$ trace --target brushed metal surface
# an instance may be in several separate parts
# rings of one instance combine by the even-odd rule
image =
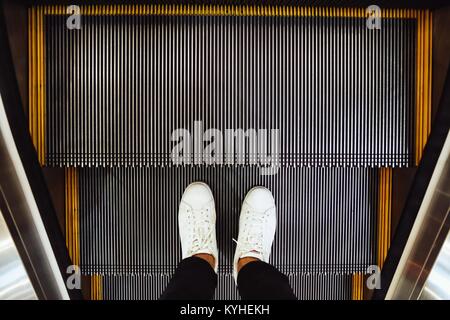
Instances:
[[[9,227],[19,253],[29,277],[33,283],[33,287],[39,299],[69,299],[69,295],[46,230],[32,191],[12,134],[10,126],[1,97],[0,98],[0,202],[1,210]]]
[[[449,132],[437,163],[420,208],[401,258],[386,296],[387,299],[418,299],[423,291],[426,282],[433,269],[438,273],[432,278],[428,288],[432,288],[437,289],[433,285],[435,277],[443,274],[448,268],[440,269],[441,263],[434,264],[439,254],[443,249],[444,261],[445,261],[447,246],[446,239],[450,229],[450,132]],[[441,281],[442,286],[449,283],[446,281]],[[444,289],[450,293],[450,286]],[[450,274],[445,275],[448,278]]]
[[[450,231],[447,237],[433,266],[428,277],[420,294],[419,299],[428,300],[433,300],[437,299],[442,300],[450,300]]]
[[[171,165],[172,132],[182,127],[194,135],[194,121],[202,121],[205,129],[256,129],[280,129],[280,161],[282,165],[307,166],[333,166],[402,167],[411,165],[414,151],[415,71],[416,20],[412,19],[385,19],[382,30],[368,30],[365,18],[309,17],[137,16],[84,16],[82,30],[73,31],[66,29],[64,16],[46,16],[46,108],[47,116],[46,145],[46,164],[50,166],[143,165]]]
[[[10,233],[4,220],[2,212],[0,210],[0,300],[34,300],[38,298],[31,283]]]

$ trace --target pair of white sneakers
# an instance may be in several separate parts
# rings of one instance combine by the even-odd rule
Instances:
[[[211,254],[215,260],[215,270],[217,274],[218,264],[218,253],[216,237],[216,215],[214,198],[211,189],[204,182],[194,182],[187,187],[182,197],[179,209],[179,229],[183,259],[199,254]],[[233,263],[233,276],[237,282],[237,267],[239,259],[246,257],[252,257],[268,263],[276,226],[276,212],[275,201],[271,192],[267,188],[258,186],[251,189],[244,199],[240,215],[238,240]]]

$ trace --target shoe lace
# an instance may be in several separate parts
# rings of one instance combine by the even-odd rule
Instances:
[[[192,229],[191,235],[193,235],[191,248],[190,250],[190,254],[195,253],[207,247],[212,243],[213,233],[213,228],[211,228],[211,224],[208,218],[209,216],[209,208],[195,209],[190,208],[187,210],[188,216],[188,223]]]
[[[246,236],[238,241],[234,239],[232,240],[241,246],[241,252],[255,252],[260,254],[264,254],[263,249],[263,235],[264,231],[262,227],[265,222],[265,214],[260,215],[258,214],[250,214],[247,212],[243,227],[244,228],[243,233]]]

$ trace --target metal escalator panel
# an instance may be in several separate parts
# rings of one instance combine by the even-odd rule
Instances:
[[[71,30],[66,27],[66,15],[48,13],[44,15],[46,79],[46,153],[45,164],[51,166],[122,165],[171,165],[172,133],[179,128],[187,129],[194,137],[194,121],[202,121],[202,130],[214,128],[224,133],[226,129],[280,129],[280,160],[283,165],[318,166],[408,166],[414,164],[414,129],[416,94],[416,47],[417,27],[416,18],[384,18],[381,30],[369,30],[366,25],[366,18],[355,16],[257,16],[125,15],[85,15],[81,30]]]
[[[20,256],[11,234],[8,229],[1,210],[0,211],[0,300],[33,300],[37,299],[37,296]]]
[[[271,263],[285,273],[346,273],[365,272],[368,266],[376,263],[376,226],[378,194],[378,171],[373,169],[309,168],[298,169],[282,168],[276,176],[260,176],[257,167],[222,168],[202,167],[178,167],[158,168],[114,168],[78,169],[79,176],[80,262],[83,274],[161,273],[166,274],[173,272],[181,257],[181,251],[178,234],[178,205],[185,187],[193,181],[204,181],[212,187],[216,202],[219,255],[219,273],[230,273],[235,246],[232,239],[237,237],[240,208],[246,192],[256,185],[265,185],[274,193],[278,212],[277,231],[272,251]]]
[[[158,299],[170,280],[170,275],[116,275],[102,277],[102,288],[104,300],[153,300]],[[352,291],[352,275],[314,274],[299,274],[297,275],[288,275],[290,283],[294,291],[300,300],[347,300],[351,299]],[[215,296],[216,300],[239,300],[240,298],[234,280],[230,274],[221,274],[218,278],[218,285]]]
[[[91,280],[91,299],[157,299],[181,258],[177,219],[178,205],[185,187],[191,182],[201,180],[210,184],[216,200],[219,259],[218,299],[235,299],[239,297],[231,276],[231,264],[235,247],[232,238],[237,236],[240,207],[246,192],[255,185],[265,185],[273,191],[278,207],[278,228],[270,262],[286,274],[299,299],[364,299],[364,275],[370,265],[383,266],[391,238],[392,168],[414,166],[420,161],[430,128],[431,76],[431,13],[427,10],[381,10],[382,26],[378,31],[367,28],[365,9],[283,7],[113,5],[109,6],[81,6],[82,29],[68,30],[65,6],[35,6],[30,9],[30,131],[42,166],[66,166],[66,240],[71,258]],[[226,165],[209,165],[197,152],[205,147],[202,134],[212,128],[225,136],[228,129],[248,133],[278,130],[281,140],[273,142],[268,135],[267,152],[276,144],[281,166],[277,174],[270,176],[261,175],[256,146],[247,143],[244,154],[215,150],[216,159],[221,158]],[[189,136],[183,165],[173,165],[173,133],[182,128]],[[243,155],[245,162],[235,163]],[[233,163],[225,163],[230,155]]]

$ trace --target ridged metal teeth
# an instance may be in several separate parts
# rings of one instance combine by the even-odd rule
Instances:
[[[374,169],[338,168],[281,168],[278,174],[273,176],[261,176],[257,167],[218,168],[201,166],[199,167],[135,168],[89,168],[79,169],[79,201],[81,264],[83,274],[118,274],[127,273],[138,274],[159,273],[168,274],[173,272],[181,257],[178,229],[178,207],[183,192],[187,185],[194,181],[203,181],[209,184],[213,191],[216,203],[217,219],[217,236],[220,255],[219,273],[230,273],[235,246],[232,239],[237,237],[239,216],[242,202],[247,192],[255,185],[266,185],[273,193],[276,201],[278,214],[277,231],[272,249],[271,263],[287,274],[308,273],[344,273],[365,272],[368,265],[376,264],[376,226],[378,191],[378,171]]]
[[[82,30],[67,30],[64,7],[50,8],[38,10],[38,20],[29,20],[38,26],[31,37],[38,63],[32,59],[31,98],[31,130],[41,163],[50,166],[132,166],[136,168],[84,169],[79,170],[80,249],[75,241],[75,251],[80,253],[83,274],[95,274],[96,287],[104,289],[95,297],[110,299],[158,299],[181,256],[177,228],[177,207],[183,191],[189,182],[202,179],[212,186],[217,201],[220,256],[219,286],[215,297],[223,299],[238,298],[230,272],[233,249],[231,237],[236,237],[240,205],[246,191],[256,184],[266,185],[274,192],[280,213],[271,262],[287,274],[299,299],[349,299],[351,295],[351,273],[364,273],[367,266],[375,263],[378,176],[374,169],[294,169],[285,167],[398,167],[412,165],[414,156],[417,160],[426,141],[428,112],[421,112],[429,82],[420,85],[427,77],[428,49],[423,49],[423,34],[429,40],[431,32],[423,33],[423,18],[385,11],[381,30],[367,30],[363,13],[349,17],[323,16],[281,17],[274,11],[268,16],[209,16],[202,11],[191,11],[189,15],[171,14],[131,6],[95,7],[82,7]],[[255,167],[182,167],[160,168],[171,165],[171,135],[174,129],[185,128],[193,134],[195,120],[203,121],[204,129],[281,129],[281,171],[274,177],[261,177]],[[416,134],[414,143],[414,123],[416,102]],[[243,156],[249,165],[249,152]]]
[[[106,276],[102,277],[103,285],[103,298],[106,300],[154,300],[159,298],[170,280],[170,276],[158,274],[156,275],[124,275]],[[349,300],[352,295],[352,275],[312,274],[300,274],[298,275],[288,275],[289,281],[297,297],[301,300]],[[240,298],[232,275],[228,274],[221,274],[218,278],[218,283],[214,298],[217,300],[239,300]]]
[[[46,166],[171,165],[171,133],[178,128],[186,128],[193,134],[194,120],[202,120],[206,129],[281,129],[281,164],[286,165],[313,166],[363,166],[396,167],[412,165],[414,140],[416,21],[412,19],[383,19],[382,30],[368,30],[365,18],[335,17],[268,17],[101,15],[84,15],[81,30],[68,30],[65,15],[45,15],[46,75],[46,147]]]

